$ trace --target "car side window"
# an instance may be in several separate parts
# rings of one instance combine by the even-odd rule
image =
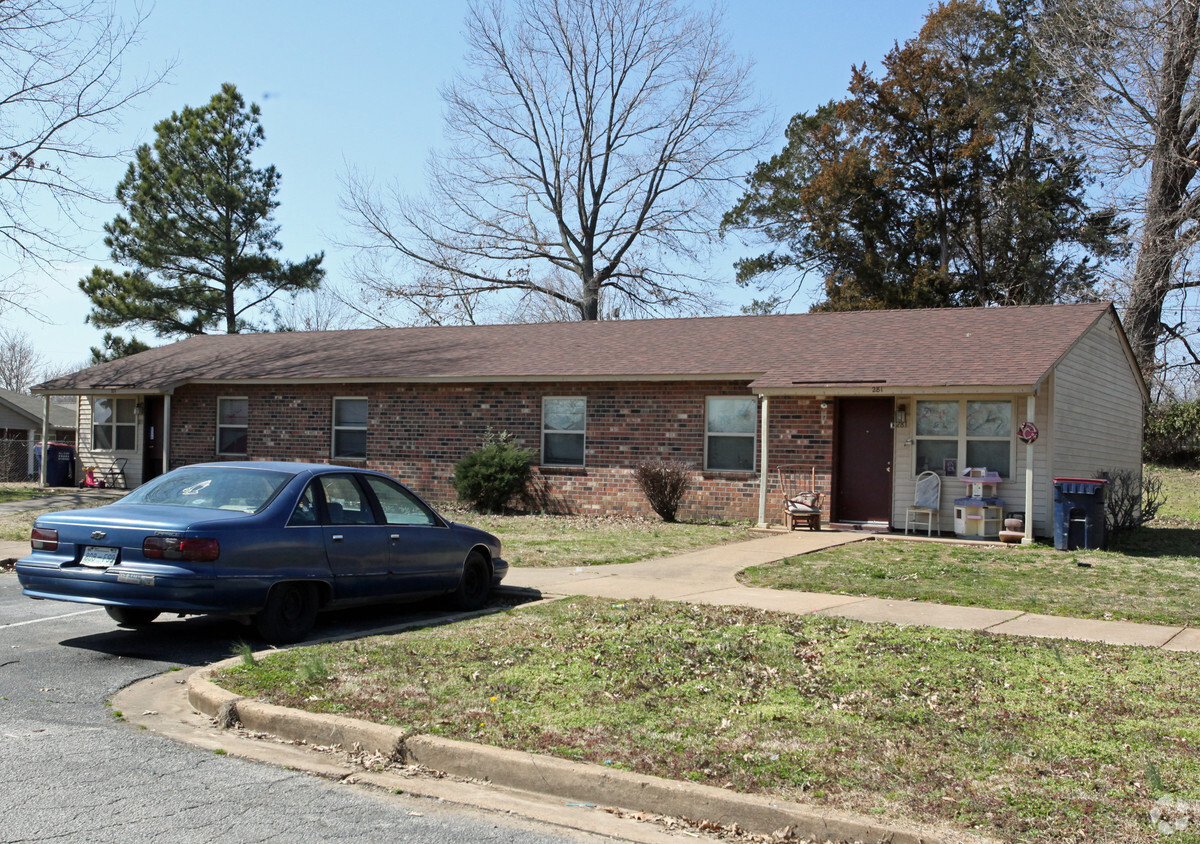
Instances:
[[[392,525],[416,525],[431,526],[437,524],[436,516],[414,495],[402,487],[383,478],[372,476],[363,476],[365,481],[374,493],[384,514],[386,523]]]
[[[319,479],[327,506],[329,524],[340,525],[375,524],[375,519],[372,509],[363,492],[352,476],[346,475],[322,475]]]
[[[299,499],[288,522],[288,526],[309,526],[318,524],[315,491],[314,486],[310,483]]]

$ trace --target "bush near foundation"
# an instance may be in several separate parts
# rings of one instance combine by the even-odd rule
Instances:
[[[455,466],[451,480],[460,500],[485,513],[498,513],[504,511],[511,499],[524,493],[530,479],[534,453],[517,445],[513,436],[507,432],[489,432],[484,437],[482,447],[462,458]]]
[[[1105,491],[1106,531],[1111,537],[1152,521],[1165,501],[1162,478],[1143,470],[1139,473],[1124,469],[1116,470],[1097,470],[1097,476],[1108,480]]]
[[[690,464],[678,461],[653,460],[640,462],[635,468],[635,477],[654,511],[665,521],[671,523],[675,522],[680,504],[690,485]]]

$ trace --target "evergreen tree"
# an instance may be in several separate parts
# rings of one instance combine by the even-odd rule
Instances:
[[[89,365],[93,366],[145,351],[152,347],[136,338],[125,339],[110,332],[105,332],[102,347],[90,347],[91,357]]]
[[[317,289],[324,274],[321,253],[294,264],[279,260],[278,227],[273,220],[280,177],[273,166],[255,169],[250,158],[264,140],[258,105],[247,106],[233,85],[226,83],[205,107],[186,108],[157,124],[154,145],[141,145],[115,195],[126,212],[104,227],[114,263],[129,268],[122,272],[97,267],[79,285],[93,302],[88,321],[99,327],[141,327],[161,337],[198,335],[217,329],[229,333],[256,329],[248,313],[277,294]]]
[[[787,247],[738,262],[738,280],[778,294],[784,278],[794,272],[819,274],[825,283],[820,309],[929,307],[1038,303],[1087,299],[1098,278],[1099,259],[1120,253],[1124,226],[1110,209],[1093,211],[1087,203],[1081,156],[1060,146],[1044,131],[1038,109],[1036,58],[1023,32],[1019,6],[1005,3],[1002,14],[970,0],[951,0],[932,9],[919,35],[886,55],[881,79],[861,67],[853,69],[848,97],[792,119],[783,152],[754,169],[746,194],[724,219],[725,227],[757,229],[767,240]]]

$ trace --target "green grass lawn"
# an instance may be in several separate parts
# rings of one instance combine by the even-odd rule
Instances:
[[[1166,467],[1152,467],[1151,470],[1163,480],[1166,503],[1154,523],[1160,525],[1180,524],[1193,527],[1200,527],[1200,471]]]
[[[688,523],[666,523],[659,519],[624,516],[484,515],[448,508],[440,508],[449,517],[493,533],[501,539],[504,558],[512,565],[522,567],[574,566],[628,563],[751,538],[755,535],[747,525]]]
[[[0,484],[0,504],[5,503],[43,497],[53,494],[53,490],[42,489],[30,484]]]
[[[1058,552],[1045,543],[1033,546],[954,545],[892,540],[867,541],[749,569],[738,575],[741,582],[753,586],[987,607],[1080,617],[1197,625],[1200,617],[1200,471],[1156,470],[1163,474],[1166,503],[1155,521],[1118,539],[1109,551]]]
[[[279,704],[400,725],[408,730],[587,761],[635,771],[921,823],[943,823],[1010,841],[1158,841],[1150,815],[1164,795],[1184,800],[1194,811],[1192,829],[1161,840],[1195,842],[1200,805],[1200,680],[1195,655],[954,631],[856,623],[847,620],[649,601],[620,602],[575,598],[438,628],[276,653],[252,666],[238,665],[216,679],[227,688]]]

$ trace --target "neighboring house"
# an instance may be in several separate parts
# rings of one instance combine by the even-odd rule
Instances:
[[[0,388],[0,481],[24,480],[35,473],[34,446],[41,441],[44,399]],[[48,435],[51,442],[74,443],[76,434],[76,411],[74,402],[68,405],[52,401],[49,408],[49,424]]]
[[[651,512],[632,476],[640,460],[665,457],[691,463],[694,482],[681,510],[682,518],[782,522],[781,466],[825,491],[826,516],[839,522],[902,526],[918,472],[927,467],[954,475],[979,464],[1001,474],[1006,511],[1031,512],[1036,535],[1051,534],[1053,476],[1091,476],[1100,468],[1140,470],[1143,407],[1148,397],[1114,308],[1103,304],[924,310],[199,336],[40,384],[35,393],[81,396],[80,453],[85,466],[123,458],[132,484],[184,463],[228,459],[286,459],[363,465],[395,474],[434,501],[451,500],[452,466],[490,431],[507,431],[536,453],[535,486],[543,508],[579,512]],[[953,529],[953,498],[966,494],[958,477],[945,477],[941,491],[941,527]],[[1032,447],[1018,441],[1017,427],[1030,419],[1041,433]]]

